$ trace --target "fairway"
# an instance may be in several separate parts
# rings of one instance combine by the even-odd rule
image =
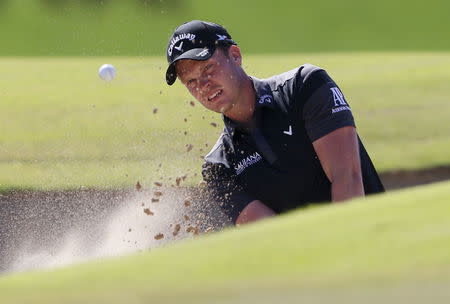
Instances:
[[[320,303],[332,301],[336,303],[423,303],[428,296],[433,295],[433,303],[448,303],[450,296],[448,289],[450,282],[450,228],[448,218],[449,211],[450,182],[446,182],[357,200],[344,204],[327,205],[300,210],[262,222],[188,240],[163,248],[126,257],[93,262],[56,270],[17,274],[0,278],[0,303],[150,303],[272,303],[281,297],[284,303],[297,303],[302,300]]]
[[[221,116],[206,111],[196,102],[191,104],[192,98],[179,83],[169,88],[164,81],[166,63],[163,57],[56,58],[30,57],[26,58],[0,58],[0,68],[3,72],[0,81],[2,87],[0,109],[0,137],[0,190],[23,189],[132,188],[138,180],[145,188],[157,180],[169,186],[177,177],[188,175],[184,185],[194,186],[201,180],[200,171],[203,156],[210,150],[222,128]],[[450,53],[381,53],[351,53],[244,55],[244,67],[249,74],[262,78],[291,69],[308,62],[325,68],[342,89],[353,110],[359,134],[379,171],[433,167],[450,163],[450,125],[448,121],[450,106],[448,99],[450,92]],[[96,71],[104,63],[115,64],[118,78],[109,83],[101,82]]]

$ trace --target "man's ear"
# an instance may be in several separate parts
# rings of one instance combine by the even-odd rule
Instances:
[[[235,62],[239,65],[243,64],[242,63],[242,56],[239,47],[235,45],[231,45],[228,52],[229,53],[229,57]]]

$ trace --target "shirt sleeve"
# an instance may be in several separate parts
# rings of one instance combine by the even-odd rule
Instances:
[[[312,73],[304,83],[304,89],[309,91],[310,93],[304,105],[302,114],[305,122],[305,127],[309,137],[312,142],[342,127],[349,126],[355,126],[355,122],[349,105],[342,92],[336,84],[328,75],[324,70],[319,70]]]
[[[252,201],[256,199],[251,196],[242,189],[236,181],[236,176],[231,168],[227,168],[224,164],[205,162],[202,167],[202,174],[207,186],[207,191],[212,200],[218,203],[221,208],[234,224],[242,210]]]

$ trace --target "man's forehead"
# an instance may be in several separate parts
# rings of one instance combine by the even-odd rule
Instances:
[[[198,60],[187,59],[183,59],[176,62],[176,68],[177,74],[181,76],[181,75],[185,74],[190,71],[195,70],[196,67],[200,67],[206,64],[210,61],[210,59],[202,61]]]

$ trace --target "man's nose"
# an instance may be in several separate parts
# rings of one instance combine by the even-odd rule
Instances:
[[[210,77],[207,75],[200,77],[200,89],[203,90],[209,87],[210,85]]]

